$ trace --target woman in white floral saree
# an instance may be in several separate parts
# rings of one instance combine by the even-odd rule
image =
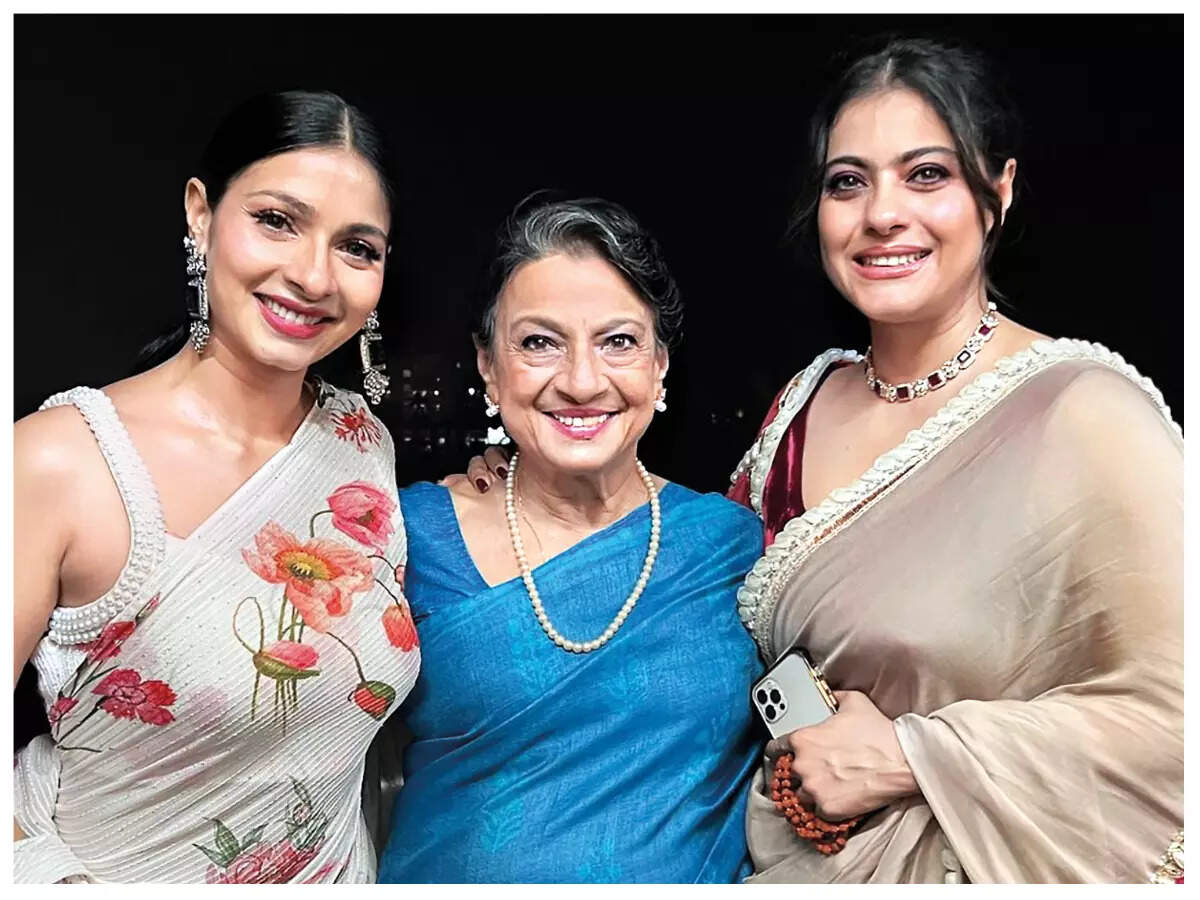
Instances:
[[[55,396],[16,427],[16,612],[16,666],[35,664],[52,729],[19,752],[15,767],[16,881],[291,882],[374,881],[375,859],[363,818],[360,797],[366,747],[415,682],[420,657],[416,632],[400,589],[405,555],[391,439],[358,395],[304,378],[309,365],[361,331],[366,393],[377,395],[387,385],[371,353],[391,213],[377,137],[362,115],[335,95],[290,92],[249,100],[219,127],[186,194],[188,269],[195,300],[190,342],[159,367],[103,389],[79,387]]]
[[[898,41],[851,66],[814,121],[814,187],[800,220],[815,236],[825,270],[840,292],[870,320],[872,345],[865,354],[829,350],[785,387],[734,478],[732,494],[762,515],[768,547],[739,594],[739,610],[769,663],[799,645],[821,662],[842,706],[830,720],[772,741],[751,790],[746,826],[758,882],[1114,882],[1183,879],[1182,439],[1157,390],[1120,357],[1097,344],[1043,338],[1003,316],[987,300],[985,267],[1011,199],[1016,164],[1003,139],[1004,116],[972,54],[924,41]],[[800,840],[811,814],[832,823],[854,822],[846,837]],[[791,807],[789,778],[804,814]]]

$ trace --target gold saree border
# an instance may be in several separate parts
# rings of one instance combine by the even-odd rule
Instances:
[[[751,570],[737,594],[738,615],[768,661],[776,657],[770,626],[783,589],[794,574],[814,550],[849,525],[903,478],[930,460],[1024,383],[1058,363],[1088,360],[1118,372],[1143,390],[1178,434],[1182,433],[1157,387],[1118,354],[1098,343],[1060,337],[1056,340],[1038,339],[1025,349],[997,360],[992,369],[981,373],[894,448],[883,453],[865,473],[848,486],[834,489],[822,502],[788,521]],[[784,431],[799,407],[793,403],[810,390],[817,377],[834,359],[847,358],[844,350],[829,350],[794,379],[779,412],[757,443],[757,455],[748,465],[752,479],[760,471],[763,484]],[[786,424],[773,432],[776,422],[786,418]],[[769,432],[778,435],[771,441],[763,440]]]

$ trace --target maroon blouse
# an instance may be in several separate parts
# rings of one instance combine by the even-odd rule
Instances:
[[[809,411],[813,398],[832,372],[850,363],[839,363],[829,367],[822,375],[803,406],[795,415],[777,449],[764,484],[761,515],[764,525],[764,547],[770,545],[780,530],[793,518],[803,514],[805,507],[801,494],[803,449]],[[728,498],[749,507],[749,472],[743,472],[727,493]],[[776,396],[765,418],[759,433],[776,417],[783,391]]]

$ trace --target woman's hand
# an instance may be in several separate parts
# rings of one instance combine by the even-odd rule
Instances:
[[[512,451],[506,447],[497,446],[489,446],[482,456],[475,456],[471,458],[465,475],[458,473],[449,475],[440,482],[443,486],[454,487],[463,479],[468,479],[480,493],[486,493],[493,483],[503,482],[507,475],[508,462]]]
[[[853,691],[836,691],[840,712],[820,724],[799,729],[768,744],[765,752],[773,758],[788,752],[795,754],[791,769],[800,782],[796,792],[798,798],[815,806],[818,815],[833,822],[873,811],[894,801],[920,792],[896,736],[893,724],[864,693]]]

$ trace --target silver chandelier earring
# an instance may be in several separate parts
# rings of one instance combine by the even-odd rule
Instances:
[[[362,366],[364,392],[372,405],[378,405],[390,392],[389,388],[390,380],[386,372],[386,358],[384,353],[377,312],[373,310],[365,321],[359,336],[360,355]]]
[[[654,407],[657,412],[664,412],[668,409],[665,401],[666,395],[666,390],[665,386],[660,389],[659,395],[654,404]]]
[[[184,236],[183,242],[187,256],[186,264],[187,284],[192,289],[188,292],[187,307],[190,324],[189,330],[191,342],[197,354],[202,354],[210,335],[209,318],[209,306],[207,294],[206,278],[207,268],[205,255],[200,252],[196,243],[190,236]]]
[[[484,394],[485,410],[485,415],[490,418],[499,414],[501,408],[492,399],[485,388]]]

